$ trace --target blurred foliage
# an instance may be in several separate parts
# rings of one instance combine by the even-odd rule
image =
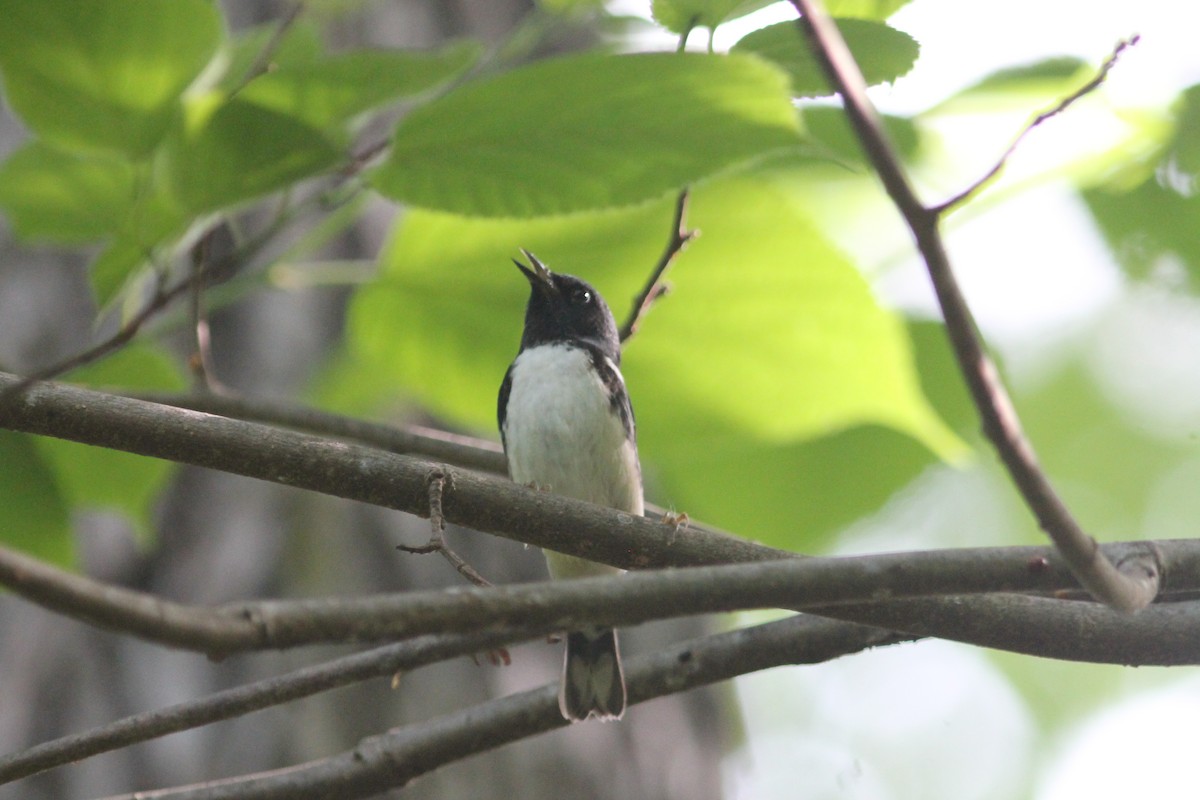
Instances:
[[[864,276],[886,273],[879,263],[856,263],[845,236],[817,207],[845,209],[845,227],[874,242],[901,230],[890,207],[885,219],[861,198],[881,196],[839,108],[803,99],[830,92],[792,21],[753,30],[726,53],[615,53],[637,42],[596,0],[544,0],[499,48],[468,40],[425,53],[393,49],[330,51],[316,19],[230,31],[216,4],[205,0],[0,0],[0,68],[6,101],[31,134],[0,166],[0,208],[15,235],[38,244],[87,249],[97,312],[138,307],[147,290],[190,267],[184,253],[210,225],[269,208],[284,218],[306,204],[326,214],[308,233],[254,266],[304,276],[305,260],[380,196],[400,206],[373,279],[351,290],[345,340],[315,376],[311,394],[325,407],[362,415],[423,416],[494,438],[496,388],[518,344],[526,286],[509,261],[521,247],[598,285],[620,319],[666,245],[675,194],[691,187],[687,224],[700,232],[673,264],[669,288],[628,343],[623,364],[635,405],[649,496],[693,517],[778,546],[819,553],[852,523],[887,515],[903,489],[920,492],[918,477],[969,461],[980,440],[976,416],[939,323],[907,319],[880,303]],[[1130,129],[1099,155],[1063,150],[1057,164],[985,195],[1007,201],[1027,187],[1069,176],[1128,281],[1196,290],[1200,283],[1200,87],[1191,87],[1167,110],[1075,106],[1067,115],[1097,113]],[[1105,539],[1155,535],[1165,507],[1181,509],[1195,463],[1195,441],[1164,438],[1110,396],[1087,353],[1071,352],[1016,389],[1016,404],[1052,480],[1089,531]],[[0,540],[58,564],[72,564],[71,514],[92,508],[119,513],[149,542],[154,507],[172,473],[170,463],[0,431]],[[911,118],[884,115],[883,122],[903,159],[957,182],[935,159],[937,146],[971,155],[970,177],[1000,153],[938,127],[952,116],[1005,135],[1091,78],[1096,67],[1066,56],[1002,69]],[[998,661],[1044,727],[1060,727],[1123,683],[1114,670],[1002,656]],[[907,76],[920,55],[916,39],[884,23],[906,0],[832,0],[826,4],[874,86]],[[144,341],[65,377],[117,390],[180,390],[185,383],[178,359]],[[677,34],[738,19],[768,4],[760,0],[653,0],[656,23]],[[970,463],[1012,512],[1001,543],[1044,541],[989,452]],[[564,16],[609,35],[590,51],[515,63],[562,47],[552,36]],[[323,0],[324,11],[351,14],[353,4]],[[952,521],[960,530],[981,527],[969,514]]]
[[[642,454],[655,498],[719,525],[787,547],[816,551],[840,528],[875,509],[937,459],[962,459],[974,422],[940,330],[932,324],[906,324],[877,303],[862,276],[807,212],[820,180],[795,180],[811,165],[861,163],[858,149],[839,111],[819,104],[795,109],[791,98],[828,92],[792,21],[745,35],[730,54],[592,52],[512,66],[466,41],[425,53],[381,49],[330,53],[311,18],[229,33],[212,4],[105,1],[80,14],[75,3],[53,0],[32,14],[25,4],[0,0],[0,9],[27,23],[0,31],[0,63],[7,95],[34,135],[0,166],[0,205],[21,237],[72,246],[101,245],[90,273],[100,308],[135,307],[141,292],[214,217],[323,175],[349,197],[367,188],[337,175],[364,169],[353,156],[366,121],[407,101],[383,163],[365,170],[366,185],[407,205],[380,257],[381,273],[352,297],[346,345],[316,384],[328,405],[362,414],[402,403],[493,436],[495,390],[517,343],[524,290],[507,259],[526,246],[553,266],[594,280],[621,316],[665,244],[674,192],[693,186],[688,223],[701,232],[674,265],[671,294],[658,304],[629,346],[625,367],[639,415]],[[1162,183],[1164,164],[1181,173],[1195,165],[1194,96],[1182,99],[1177,137],[1139,183],[1089,188],[1087,199],[1119,253],[1174,254],[1193,264],[1195,240],[1163,204],[1189,209],[1193,200]],[[143,527],[164,471],[143,461],[53,442],[34,449],[67,505],[119,508]],[[917,42],[883,22],[902,2],[834,2],[829,7],[873,84],[907,74],[918,56]],[[1078,83],[1080,62],[1058,59],[998,72],[958,95],[954,103],[1030,104]],[[715,26],[762,6],[738,0],[658,0],[653,13],[671,31]],[[141,389],[171,383],[160,357],[143,353],[98,364],[75,379]],[[906,158],[919,154],[921,124],[889,116],[884,122]],[[327,237],[313,235],[279,256],[293,263]],[[339,231],[362,206],[353,202],[329,218]],[[532,22],[513,36],[545,35],[553,26]],[[549,16],[579,5],[601,16],[594,4],[548,3]],[[1049,425],[1048,440],[1071,429]]]
[[[660,53],[617,56],[592,54],[548,60],[466,86],[414,111],[398,126],[388,162],[374,175],[375,186],[385,195],[414,205],[470,215],[532,217],[632,204],[650,199],[766,152],[799,144],[798,127],[782,74],[764,62],[746,57]]]
[[[911,70],[918,56],[920,45],[910,36],[879,21],[849,18],[834,20],[860,67],[868,86],[893,82]],[[733,46],[735,52],[754,53],[783,67],[791,77],[793,94],[798,97],[818,97],[835,93],[825,77],[822,68],[805,44],[804,38],[797,24],[789,21],[774,24],[749,33]]]
[[[1082,196],[1121,264],[1134,276],[1141,279],[1172,278],[1171,271],[1181,269],[1192,289],[1200,286],[1200,182],[1200,86],[1193,86],[1184,92],[1178,101],[1173,135],[1152,157],[1140,163],[1125,164],[1108,180],[1086,188]]]
[[[552,52],[555,14],[611,32],[619,29],[594,0],[545,0],[498,49],[461,41],[427,53],[384,49],[331,52],[313,19],[229,32],[216,4],[199,0],[0,0],[0,67],[7,101],[31,134],[0,166],[0,208],[18,237],[95,253],[89,273],[98,309],[137,307],[147,287],[178,274],[198,233],[247,209],[335,208],[305,236],[272,256],[300,275],[305,258],[379,195],[401,205],[374,278],[351,293],[345,342],[315,378],[313,393],[324,406],[360,414],[420,414],[494,437],[496,389],[517,347],[526,287],[509,262],[521,247],[596,284],[621,318],[666,244],[675,194],[691,186],[688,224],[699,231],[669,273],[670,292],[655,305],[626,349],[624,367],[638,415],[641,448],[651,498],[711,523],[787,548],[818,552],[851,523],[874,515],[922,473],[968,459],[979,427],[939,324],[905,319],[880,303],[865,277],[880,265],[854,263],[818,206],[844,200],[846,183],[877,190],[839,109],[796,99],[829,93],[792,21],[750,32],[729,53],[614,53],[611,40],[589,51],[514,65],[514,54]],[[1101,389],[1093,366],[1081,356],[1066,359],[1016,395],[1026,425],[1050,474],[1090,531],[1107,538],[1143,534],[1168,476],[1193,460],[1194,443],[1155,438]],[[1100,231],[1131,280],[1160,282],[1180,271],[1194,290],[1200,270],[1200,88],[1192,88],[1162,120],[1149,113],[1125,141],[1071,173]],[[80,508],[122,513],[145,535],[171,465],[62,442],[1,434],[0,502],[10,513],[0,539],[59,564],[72,561],[69,515]],[[925,160],[940,119],[952,115],[1034,114],[1095,74],[1077,59],[1058,58],[1001,70],[913,118],[883,117],[903,158]],[[884,22],[904,0],[838,0],[827,5],[874,85],[906,76],[919,56],[918,42]],[[154,345],[145,343],[71,374],[69,380],[126,390],[181,389],[183,370]],[[654,0],[655,19],[675,34],[740,18],[766,4],[757,0]],[[1023,660],[1012,659],[1027,697],[1055,725],[1111,684],[1100,672],[1053,710]],[[1011,541],[1042,541],[1028,515],[1012,525]],[[988,455],[975,468],[995,471]]]
[[[671,293],[654,308],[627,348],[623,366],[637,411],[642,455],[650,475],[662,484],[661,499],[695,516],[786,547],[807,548],[903,483],[935,453],[961,455],[961,446],[938,420],[920,394],[903,325],[875,303],[860,275],[817,232],[783,191],[758,176],[717,179],[695,189],[688,220],[701,234],[676,261]],[[588,275],[608,298],[632,297],[662,245],[673,205],[670,201],[629,209],[524,221],[467,218],[429,212],[406,214],[383,253],[381,279],[357,293],[351,307],[349,341],[369,391],[406,389],[418,403],[491,434],[495,426],[495,391],[519,340],[525,285],[508,259],[518,246],[530,248],[551,267]],[[871,426],[853,439],[839,470],[823,470],[831,445],[825,439],[857,426]],[[837,493],[846,505],[827,502],[832,482],[845,489]],[[881,447],[877,461],[863,455],[873,442]],[[341,401],[348,401],[346,385],[339,380]]]

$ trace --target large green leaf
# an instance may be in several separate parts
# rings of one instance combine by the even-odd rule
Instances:
[[[929,449],[950,457],[962,453],[962,445],[937,418],[920,392],[904,325],[877,306],[862,278],[813,228],[785,194],[749,178],[717,180],[696,190],[690,220],[703,233],[681,256],[672,275],[674,290],[652,310],[627,348],[624,367],[637,410],[643,457],[654,496],[703,519],[797,548],[870,507],[930,462]],[[484,430],[494,430],[495,393],[519,340],[522,304],[528,289],[508,259],[519,246],[529,247],[552,267],[593,279],[620,317],[661,249],[671,214],[671,203],[660,202],[631,209],[528,221],[468,219],[434,212],[411,212],[382,254],[383,277],[357,294],[350,312],[350,345],[368,392],[392,382],[391,396],[409,396],[443,417]],[[340,400],[353,403],[344,381],[352,377],[341,369]],[[871,483],[867,490],[850,489],[856,480]]]
[[[240,94],[240,98],[306,122],[315,128],[323,130],[343,127],[352,117],[395,99],[424,92],[460,74],[470,66],[478,56],[479,48],[472,43],[461,43],[430,54],[399,51],[359,51],[307,63],[280,67],[264,74],[247,85]]]
[[[745,434],[773,442],[816,437],[859,424],[882,423],[914,436],[945,456],[957,451],[957,440],[943,428],[924,401],[915,378],[906,332],[897,318],[879,307],[862,277],[809,222],[787,194],[761,181],[728,179],[695,193],[688,220],[702,232],[680,261],[680,282],[668,301],[654,311],[645,335],[630,343],[629,380],[687,387],[688,403],[695,410],[734,422]]]
[[[168,141],[165,156],[166,180],[175,198],[194,214],[234,205],[284,187],[298,180],[318,174],[338,161],[340,153],[322,133],[296,118],[238,98],[227,100],[215,94],[196,98],[188,105],[186,122]]]
[[[798,125],[788,97],[786,76],[765,62],[749,57],[662,53],[618,56],[592,54],[549,60],[485,81],[469,84],[413,112],[397,129],[389,161],[373,175],[375,184],[386,195],[415,205],[465,214],[524,217],[623,205],[651,199],[745,160],[799,142]]]
[[[920,46],[912,37],[881,22],[862,19],[837,19],[836,23],[869,85],[891,82],[908,73],[916,62]],[[736,52],[754,53],[776,63],[787,70],[791,77],[794,95],[803,97],[828,95],[834,92],[795,22],[790,21],[775,24],[752,32],[741,39],[732,49]]]
[[[33,140],[12,154],[0,167],[0,205],[19,236],[75,244],[99,240],[112,234],[124,221],[135,198],[135,169],[127,159],[107,153],[78,154],[54,147],[40,140]]]
[[[4,511],[3,523],[0,527],[0,543],[23,551],[60,566],[70,566],[74,560],[74,545],[69,526],[69,513],[52,470],[42,458],[35,446],[35,437],[0,430],[0,506]]]
[[[0,0],[0,63],[9,103],[32,129],[45,138],[69,147],[99,147],[138,156],[148,153],[163,136],[177,111],[177,99],[211,59],[223,36],[219,14],[209,0],[37,0]]]
[[[145,539],[149,532],[153,506],[172,470],[169,462],[51,438],[36,438],[36,447],[41,456],[51,467],[60,490],[71,506],[116,511],[125,515]],[[103,360],[73,372],[68,376],[72,381],[107,389],[176,391],[183,388],[182,376],[176,365],[158,349],[140,345],[128,347]]]

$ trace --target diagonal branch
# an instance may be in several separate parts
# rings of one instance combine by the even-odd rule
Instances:
[[[689,199],[689,189],[684,188],[677,197],[672,218],[670,235],[664,251],[639,294],[635,297],[630,314],[619,329],[619,339],[623,343],[636,332],[642,319],[656,300],[666,293],[667,287],[663,281],[665,274],[684,247],[697,235],[696,231],[689,229],[686,223],[686,212]]]
[[[556,683],[450,713],[422,724],[399,729],[361,741],[354,750],[280,771],[178,789],[106,798],[110,800],[162,799],[168,800],[267,800],[274,797],[301,800],[336,797],[340,800],[355,800],[400,787],[446,764],[568,725],[558,711]],[[903,641],[903,637],[872,629],[804,617],[792,618],[672,645],[657,652],[626,660],[626,677],[630,705],[777,666],[820,663],[867,649]]]
[[[1122,611],[1133,611],[1151,604],[1158,590],[1160,573],[1150,561],[1129,562],[1120,570],[1104,557],[1096,541],[1083,530],[1054,490],[1043,471],[993,363],[983,347],[972,316],[954,276],[939,230],[939,212],[922,204],[913,189],[866,94],[865,80],[838,30],[818,0],[790,0],[801,14],[800,26],[829,81],[841,95],[850,124],[886,190],[907,223],[924,260],[942,310],[948,336],[982,422],[984,432],[992,442],[1025,501],[1082,585],[1098,600]]]
[[[96,755],[171,734],[239,716],[373,678],[384,677],[494,647],[544,635],[548,630],[530,629],[462,635],[433,635],[356,654],[220,692],[201,699],[127,717],[101,727],[40,744],[25,750],[0,756],[0,785]]]
[[[1100,87],[1124,50],[1137,44],[1141,37],[1135,35],[1128,39],[1119,41],[1109,56],[1089,81],[1049,109],[1038,114],[1022,129],[991,169],[970,185],[946,200],[930,209],[937,214],[944,215],[969,199],[999,174],[1024,140],[1026,136],[1043,123],[1065,111],[1076,102]]]

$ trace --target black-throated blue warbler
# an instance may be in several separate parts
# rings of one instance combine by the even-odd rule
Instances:
[[[620,342],[614,316],[597,290],[575,276],[553,273],[530,252],[522,250],[530,265],[514,260],[531,286],[519,352],[505,375],[498,397],[498,422],[511,476],[518,483],[534,485],[555,493],[619,509],[640,516],[643,512],[643,489],[636,443],[634,416],[620,369]],[[615,630],[602,628],[587,628],[568,633],[559,703],[563,716],[572,722],[594,717],[604,720],[618,720],[625,711],[626,693]],[[545,554],[551,576],[556,579],[611,574],[618,569],[547,550]]]

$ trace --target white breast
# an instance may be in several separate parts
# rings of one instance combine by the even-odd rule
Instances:
[[[523,351],[514,363],[505,422],[506,449],[511,477],[518,483],[534,483],[553,492],[641,515],[644,508],[636,447],[627,440],[621,420],[611,407],[607,390],[591,366],[589,352],[564,345],[544,345]]]

